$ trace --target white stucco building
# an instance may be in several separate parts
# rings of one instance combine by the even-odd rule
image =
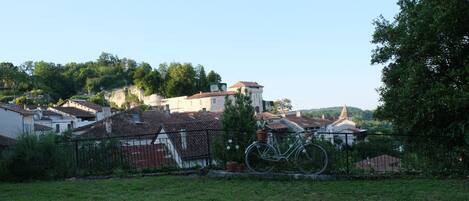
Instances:
[[[34,133],[34,112],[29,111],[24,109],[19,106],[12,104],[8,104],[0,103],[0,135],[13,139],[16,139],[20,134],[25,133]]]
[[[48,110],[39,109],[34,112],[36,112],[35,117],[35,123],[41,125],[46,126],[52,128],[52,132],[58,133],[62,133],[68,130],[69,130],[73,129],[76,124],[75,121],[77,120],[72,117],[67,116]]]
[[[203,111],[216,112],[220,112],[224,111],[225,95],[233,99],[233,95],[239,91],[244,94],[249,94],[251,97],[253,107],[257,113],[262,113],[264,110],[264,103],[262,95],[263,91],[263,87],[256,82],[249,82],[241,81],[236,83],[230,87],[226,91],[217,89],[210,92],[202,92],[189,96],[176,97],[172,98],[162,99],[159,106],[163,106],[169,108],[171,112],[194,112]]]

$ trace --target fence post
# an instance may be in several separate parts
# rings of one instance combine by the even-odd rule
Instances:
[[[208,129],[205,130],[206,136],[207,147],[208,155],[208,159],[207,163],[208,162],[207,166],[211,169],[212,165],[211,150],[210,137]]]
[[[346,152],[346,173],[347,175],[350,174],[349,167],[350,169],[349,164],[349,150],[348,139],[348,135],[349,134],[345,133],[345,144],[346,148],[345,146]]]
[[[79,168],[79,153],[78,140],[75,140],[75,154],[76,162],[75,166],[76,164],[75,170],[76,168],[76,173],[78,172]]]

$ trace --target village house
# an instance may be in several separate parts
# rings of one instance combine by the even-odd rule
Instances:
[[[35,114],[35,119],[36,125],[40,125],[45,126],[51,128],[47,131],[52,131],[59,134],[72,129],[74,128],[74,122],[76,121],[74,117],[69,116],[61,114],[58,113],[51,110],[47,110],[43,108],[39,108],[34,110]]]
[[[156,110],[143,111],[137,107],[132,109],[112,116],[83,127],[74,130],[72,133],[81,139],[89,139],[98,140],[110,137],[120,139],[123,149],[126,153],[128,159],[135,163],[138,168],[160,168],[169,166],[181,168],[187,168],[207,165],[209,156],[208,140],[208,136],[214,132],[207,133],[208,129],[219,130],[221,126],[219,119],[221,113],[200,112],[170,113],[167,109],[166,111]]]
[[[290,127],[293,131],[300,132],[309,132],[313,133],[319,131],[323,131],[327,128],[326,127],[332,122],[326,119],[321,119],[304,116],[301,111],[297,111],[293,114],[288,114],[284,115],[284,119],[285,121]]]
[[[197,112],[201,111],[216,112],[221,112],[224,110],[225,96],[228,96],[233,99],[233,95],[237,93],[239,89],[241,93],[251,95],[252,105],[256,112],[259,113],[272,109],[273,101],[264,101],[262,96],[263,90],[263,86],[258,84],[257,82],[250,82],[240,81],[228,88],[227,88],[226,84],[214,85],[210,86],[210,92],[201,92],[188,96],[184,96],[168,98],[164,98],[156,94],[145,96],[143,91],[134,86],[116,90],[108,94],[106,97],[109,101],[118,106],[121,107],[126,103],[126,98],[129,96],[134,96],[138,98],[138,100],[143,102],[143,104],[162,108],[168,108],[173,112]]]
[[[348,113],[347,107],[344,105],[342,109],[341,113],[338,119],[332,123],[327,126],[326,131],[327,132],[332,134],[320,134],[326,138],[331,139],[331,135],[332,137],[333,143],[337,143],[341,144],[347,142],[348,145],[351,145],[355,143],[358,138],[359,137],[363,137],[363,136],[366,132],[366,130],[362,129],[356,127],[356,123],[351,120]]]
[[[221,112],[224,110],[225,98],[226,95],[234,100],[233,96],[239,91],[243,94],[248,94],[251,96],[252,106],[258,114],[259,113],[263,112],[265,107],[262,95],[263,91],[263,86],[258,84],[257,82],[249,82],[241,81],[236,83],[227,89],[225,85],[220,86],[222,87],[214,86],[211,87],[211,92],[200,92],[191,96],[173,97],[175,98],[162,99],[159,106],[169,106],[169,109],[173,112],[195,112],[202,111],[217,112]]]
[[[34,123],[35,125],[34,116],[34,112],[29,111],[17,105],[11,104],[0,103],[0,135],[8,138],[15,139],[22,133],[34,133]]]
[[[282,116],[274,114],[268,112],[264,112],[262,113],[256,114],[256,118],[258,121],[265,122],[265,127],[267,131],[280,133],[281,132],[287,132],[289,128],[287,124],[283,122]]]
[[[111,115],[111,111],[110,107],[105,107],[89,101],[76,99],[70,99],[59,105],[61,107],[69,107],[79,109],[85,111],[94,115],[95,116],[95,120],[98,121],[107,117]]]

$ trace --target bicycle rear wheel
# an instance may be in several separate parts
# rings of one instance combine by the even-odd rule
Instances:
[[[259,142],[255,142],[255,143],[249,146],[246,151],[245,157],[245,161],[246,165],[250,171],[258,173],[266,173],[271,172],[274,167],[274,162],[275,164],[274,156],[278,155],[277,154],[275,150],[271,145],[264,143]]]
[[[318,145],[314,144],[306,144],[303,148],[298,151],[295,158],[296,164],[299,170],[304,173],[307,174],[311,174],[318,175],[322,173],[326,168],[328,164],[328,157],[326,152],[325,149]]]

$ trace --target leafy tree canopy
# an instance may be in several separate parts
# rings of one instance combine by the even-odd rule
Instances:
[[[43,97],[50,97],[53,103],[60,99],[67,99],[74,95],[81,94],[93,95],[103,90],[108,90],[134,84],[145,90],[146,95],[156,93],[168,97],[187,95],[192,95],[199,91],[207,91],[209,87],[208,80],[204,67],[200,65],[193,67],[191,63],[180,64],[182,63],[160,64],[158,69],[153,69],[149,64],[144,62],[140,63],[128,58],[119,58],[118,56],[103,52],[96,61],[90,61],[83,63],[70,62],[64,65],[40,61],[36,62],[28,61],[18,66],[13,65],[12,63],[0,63],[0,100],[5,101],[10,101],[31,91],[41,90]],[[216,73],[212,71],[216,81],[221,81],[221,77]]]
[[[469,132],[468,127],[469,117],[467,113],[469,106],[469,1],[463,0],[399,0],[400,11],[391,22],[381,17],[374,22],[375,28],[372,42],[378,46],[373,51],[371,63],[384,65],[382,78],[383,86],[379,89],[382,105],[378,106],[377,113],[378,117],[392,122],[397,132],[404,134],[419,135],[442,135],[448,137],[440,139],[428,138],[415,141],[420,146],[427,146],[434,151],[439,146],[451,147],[469,167]]]

